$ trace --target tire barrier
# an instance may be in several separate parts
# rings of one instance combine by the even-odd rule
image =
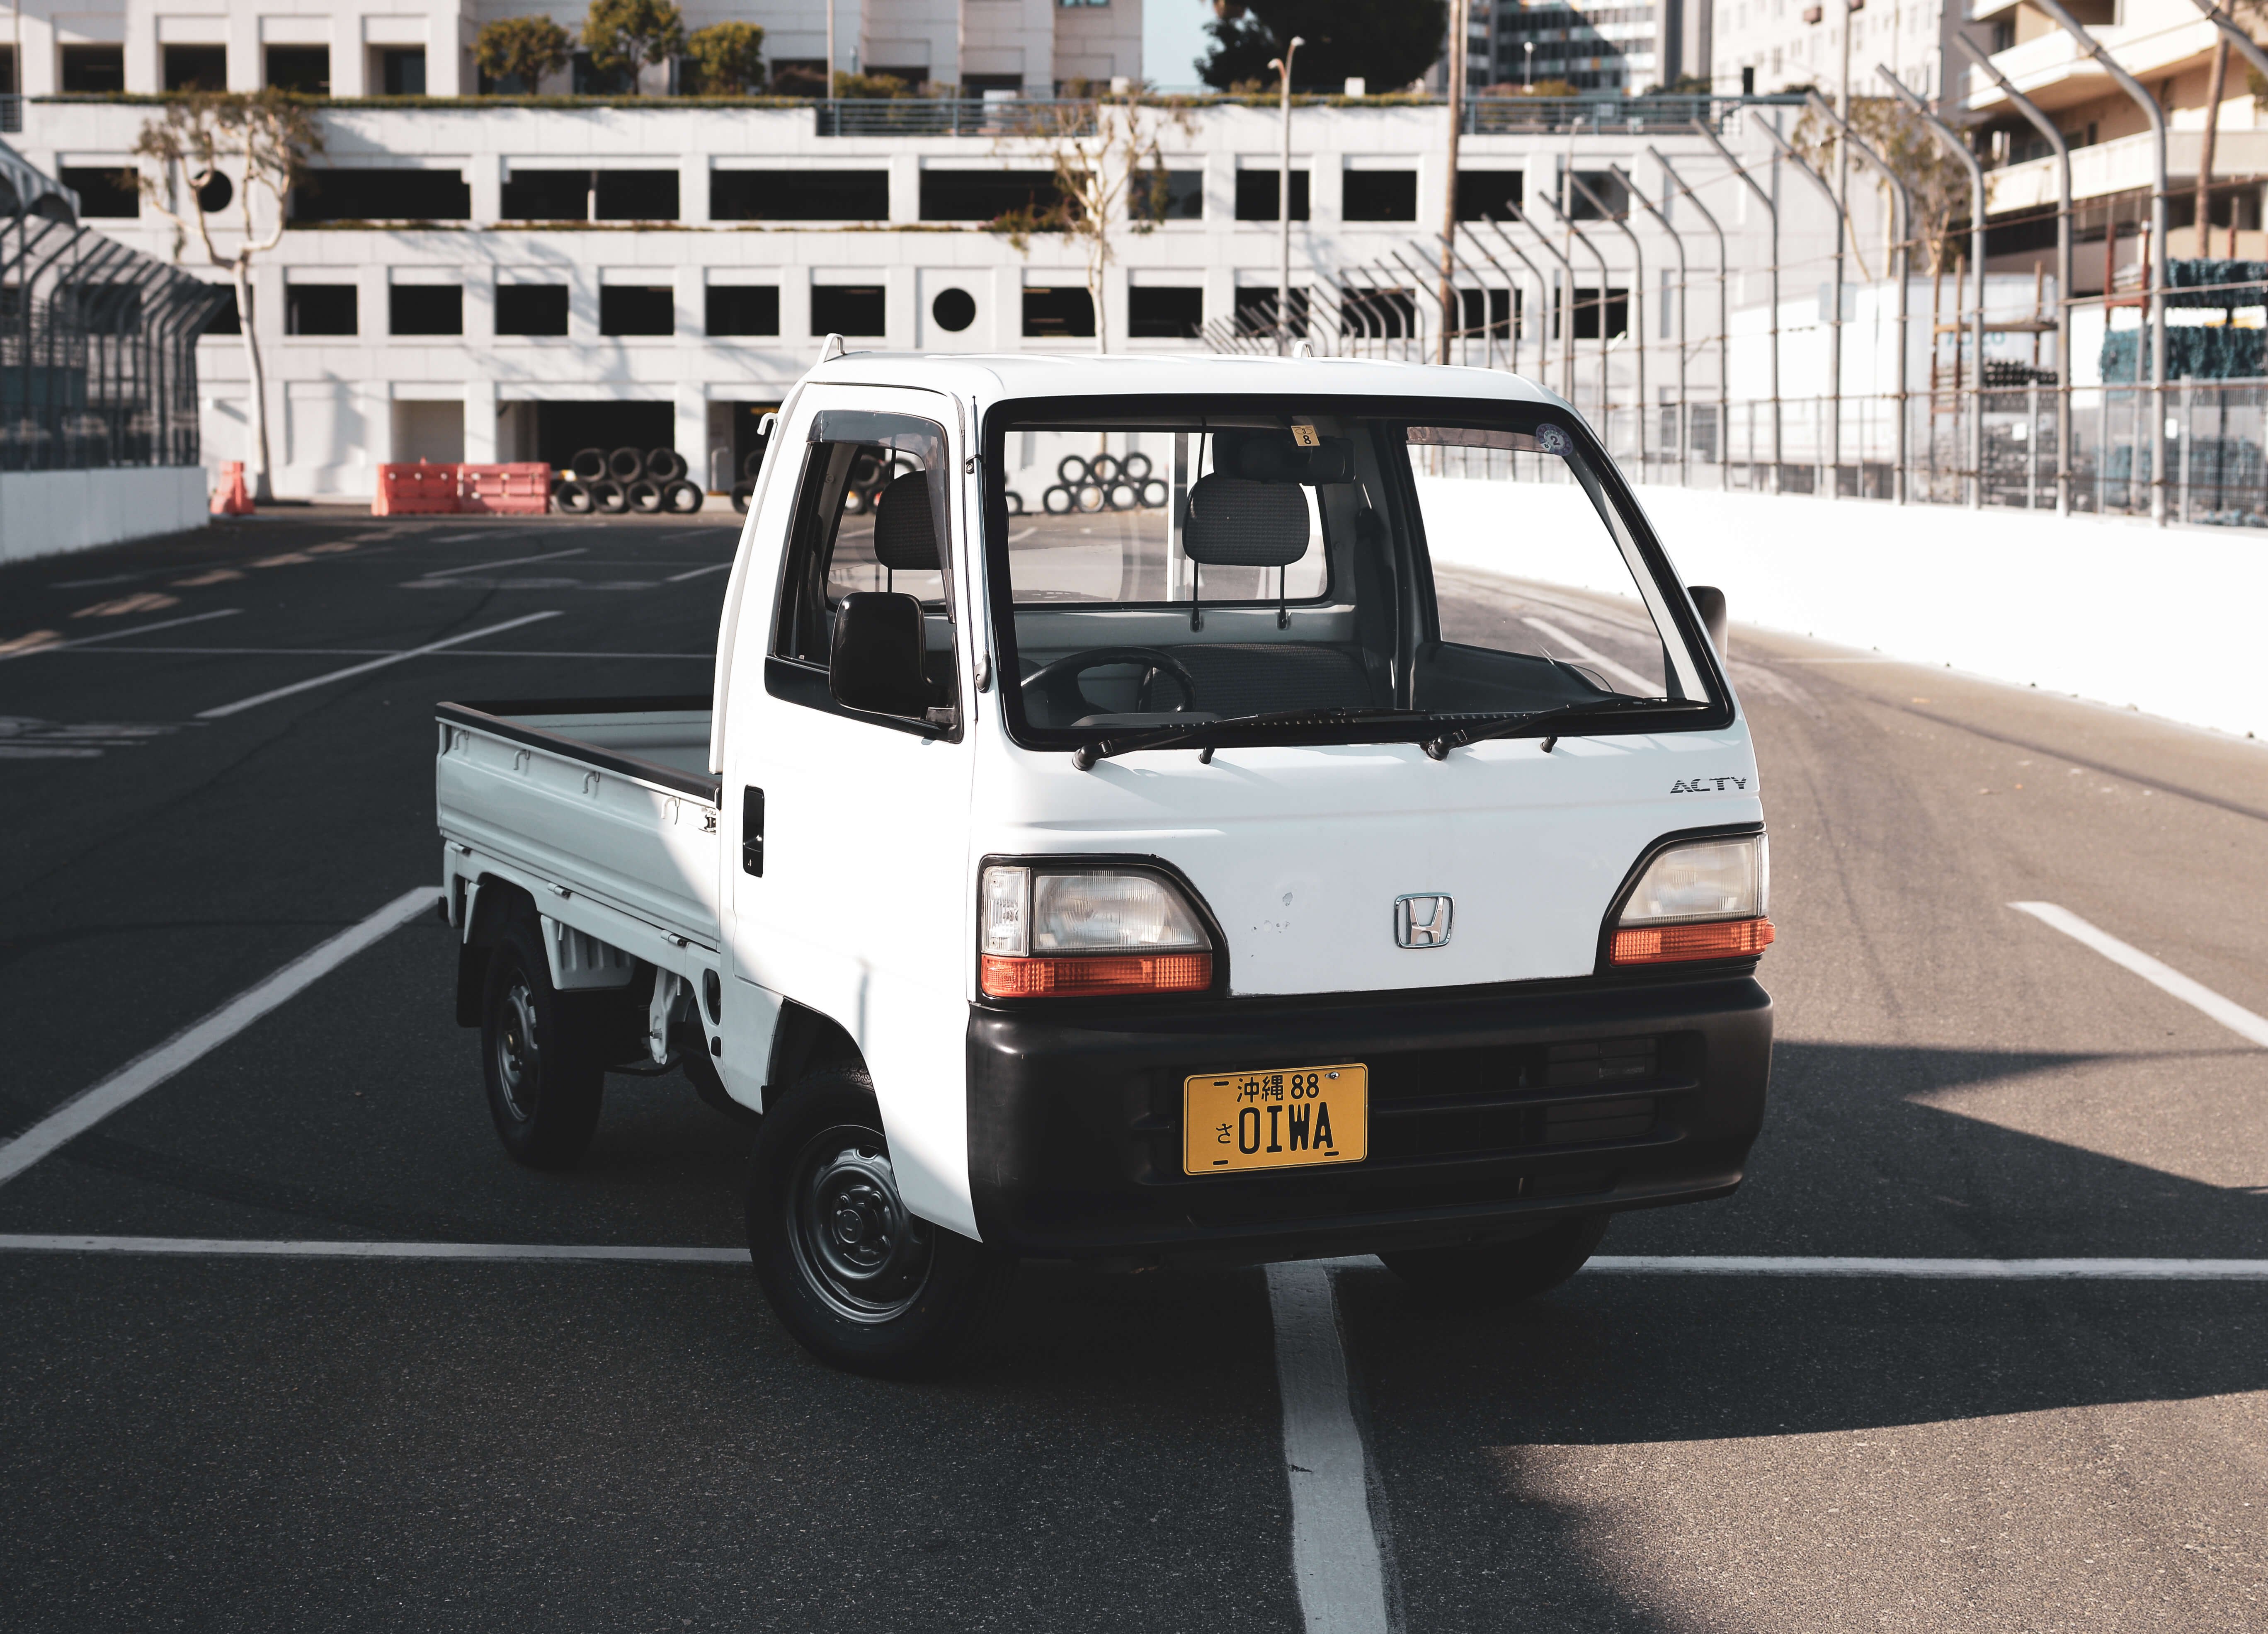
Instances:
[[[587,485],[593,510],[604,514],[622,514],[628,510],[623,486],[609,478],[600,478]]]
[[[731,500],[736,512],[745,516],[750,508],[755,484],[752,481],[744,481],[734,485],[731,491]]]
[[[1165,481],[1152,475],[1155,466],[1148,456],[1136,452],[1117,459],[1106,453],[1083,459],[1076,455],[1065,456],[1057,466],[1057,482],[1042,491],[1040,508],[1048,515],[1086,514],[1162,509],[1168,504],[1169,489]],[[1011,489],[1008,494],[1010,515],[1024,515],[1026,509],[1022,497]]]
[[[577,452],[569,463],[568,470],[577,480],[587,482],[607,475],[607,455],[601,448],[591,447]]]
[[[742,460],[741,475],[751,482],[759,475],[764,457],[764,451],[761,449],[749,452]]]
[[[652,480],[643,478],[624,485],[623,493],[628,511],[641,514],[657,514],[662,510],[663,492],[661,485]]]
[[[615,450],[608,456],[606,475],[616,482],[624,484],[639,480],[645,475],[645,454],[635,447],[621,447]]]
[[[650,451],[645,457],[644,474],[647,480],[664,485],[685,478],[688,471],[688,462],[674,448],[658,447]]]
[[[663,508],[673,514],[688,514],[698,512],[705,503],[706,494],[697,484],[681,477],[663,488]]]
[[[589,487],[581,481],[569,477],[554,485],[553,498],[556,510],[564,514],[587,514],[593,511],[593,500]]]
[[[1020,491],[1011,489],[1005,491],[1005,499],[1008,514],[1018,517],[1026,513],[1026,504]]]

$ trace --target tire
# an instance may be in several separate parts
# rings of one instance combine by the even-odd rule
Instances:
[[[747,1213],[752,1260],[771,1309],[797,1340],[828,1365],[872,1376],[906,1379],[936,1376],[959,1358],[994,1311],[1012,1277],[1012,1261],[947,1230],[907,1215],[898,1196],[870,1078],[861,1066],[836,1064],[806,1073],[765,1115],[759,1130]]]
[[[1141,504],[1145,508],[1162,508],[1167,504],[1168,497],[1167,486],[1162,479],[1148,478],[1140,484]]]
[[[1608,1215],[1581,1216],[1554,1224],[1534,1235],[1508,1243],[1388,1252],[1379,1255],[1388,1268],[1415,1291],[1431,1299],[1498,1307],[1517,1303],[1542,1295],[1568,1281],[1595,1251],[1608,1227]]]
[[[593,508],[591,490],[588,485],[579,480],[569,479],[556,484],[553,497],[556,509],[563,513],[576,514],[588,513]]]
[[[751,451],[742,460],[742,475],[752,482],[759,475],[764,456],[763,449]]]
[[[1140,507],[1140,489],[1138,483],[1123,481],[1112,483],[1107,492],[1107,507],[1113,511],[1132,511]]]
[[[607,458],[607,475],[618,483],[627,484],[640,479],[645,475],[645,459],[644,452],[637,448],[625,446],[615,449]]]
[[[1120,475],[1120,465],[1118,460],[1107,453],[1099,453],[1088,461],[1087,478],[1089,482],[1107,487],[1117,481]]]
[[[649,480],[663,485],[684,477],[688,468],[686,460],[672,447],[658,447],[648,452],[645,457],[645,475]]]
[[[1148,455],[1137,452],[1126,455],[1120,462],[1120,475],[1126,480],[1139,482],[1150,477],[1153,468],[1152,463]]]
[[[586,487],[594,511],[608,514],[622,514],[628,509],[622,485],[606,477],[587,483]]]
[[[539,928],[526,916],[514,916],[492,953],[483,991],[481,1034],[488,1104],[501,1142],[512,1159],[532,1168],[552,1170],[572,1167],[585,1155],[596,1128],[602,1101],[604,1068],[590,1035],[589,1018],[552,988]]]
[[[1069,514],[1074,508],[1076,502],[1071,489],[1060,483],[1049,487],[1042,495],[1042,505],[1045,512],[1051,515]]]
[[[1027,512],[1021,494],[1013,489],[1005,490],[1004,497],[1007,513],[1012,516],[1020,516]]]
[[[607,458],[604,451],[595,446],[578,451],[570,461],[569,468],[574,477],[586,483],[607,475]]]
[[[700,512],[707,497],[701,488],[681,476],[664,486],[662,496],[664,510],[677,514],[688,514]]]
[[[745,481],[733,486],[731,491],[731,501],[737,514],[746,515],[751,506],[754,486],[752,482]]]
[[[1087,462],[1078,455],[1066,455],[1059,461],[1057,473],[1059,482],[1068,487],[1074,486],[1086,482],[1088,473]]]
[[[641,514],[656,514],[663,509],[664,501],[663,489],[656,482],[649,479],[641,479],[626,485],[623,490],[625,501],[630,510]]]

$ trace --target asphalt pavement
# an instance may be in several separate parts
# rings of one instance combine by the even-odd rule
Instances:
[[[1024,1269],[998,1341],[961,1376],[913,1387],[831,1373],[792,1343],[739,1263],[457,1262],[0,1251],[0,1627],[1300,1630],[1276,1352],[1263,1273]],[[1432,1630],[2250,1629],[2268,1625],[2268,1286],[2257,1281],[1597,1271],[1511,1313],[1441,1307],[1360,1263],[1336,1272],[1339,1325],[1394,1628]],[[1763,968],[1778,1016],[1772,1106],[1742,1191],[1720,1203],[1618,1218],[1603,1255],[2231,1261],[2268,1258],[2268,1051],[2014,902],[2053,903],[2256,1015],[2268,1012],[2268,747],[1742,626],[1734,593],[1732,665],[1758,737],[1779,935]],[[0,572],[0,968],[11,1034],[0,1141],[438,871],[431,774],[436,699],[706,691],[733,519],[381,519],[309,509]],[[420,916],[0,1188],[0,1235],[738,1248],[746,1136],[679,1080],[615,1077],[590,1159],[563,1176],[516,1169],[489,1129],[474,1038],[452,1024],[450,933]],[[1613,603],[1525,588],[1550,622],[1607,658],[1644,651]]]

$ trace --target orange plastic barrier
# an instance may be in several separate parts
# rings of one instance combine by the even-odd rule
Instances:
[[[372,515],[451,514],[459,512],[460,467],[454,465],[435,465],[421,460],[413,464],[380,464],[372,509]]]
[[[255,509],[246,488],[243,461],[225,461],[221,467],[221,488],[211,496],[210,513],[216,515],[239,515],[253,513]]]
[[[545,514],[549,509],[552,470],[545,462],[460,465],[460,508],[463,512],[519,514]]]

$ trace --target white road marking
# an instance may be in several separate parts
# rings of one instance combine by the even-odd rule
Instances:
[[[308,1240],[278,1240],[19,1233],[0,1235],[0,1251],[68,1253],[389,1260],[501,1261],[598,1261],[748,1264],[750,1253],[744,1248],[471,1243]]]
[[[59,651],[233,615],[242,612],[240,608],[224,608],[206,613],[167,620],[129,629],[114,629],[100,634],[0,652],[0,661],[27,657],[36,653]]]
[[[727,570],[733,565],[731,561],[711,564],[667,577],[664,582],[677,583],[716,572]]]
[[[1634,688],[1638,696],[1654,696],[1660,691],[1658,684],[1589,647],[1555,625],[1539,618],[1526,616],[1522,622],[1550,640],[1559,644],[1577,660],[1593,665]]]
[[[407,892],[362,921],[312,948],[214,1011],[77,1094],[0,1147],[0,1184],[4,1184],[77,1136],[173,1077],[421,912],[431,911],[438,901],[438,887],[430,885]]]
[[[2268,1019],[2241,1006],[2058,905],[2040,902],[2019,902],[2009,905],[2066,934],[2168,993],[2184,1002],[2255,1044],[2268,1049]]]
[[[482,561],[440,570],[419,575],[422,579],[443,578],[460,574],[482,571],[497,568],[552,560],[585,554],[587,548],[575,548],[570,549],[519,557]],[[444,543],[451,541],[443,540],[427,542]],[[467,534],[465,538],[480,537]]]
[[[1370,1509],[1365,1449],[1350,1405],[1345,1356],[1339,1332],[1330,1270],[1312,1261],[1267,1267],[1283,1424],[1284,1452],[1292,1509],[1292,1564],[1307,1634],[1385,1634],[1388,1627],[1382,1564]]]
[[[220,718],[289,696],[382,668],[406,659],[425,655],[557,615],[556,610],[535,613],[413,649],[407,650],[276,688],[198,713],[197,719]]]

